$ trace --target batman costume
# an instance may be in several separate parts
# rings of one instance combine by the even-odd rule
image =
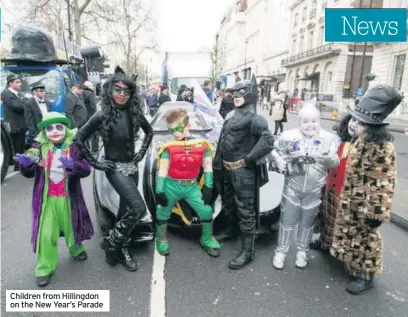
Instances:
[[[252,81],[247,80],[238,82],[233,86],[235,110],[226,117],[221,133],[213,164],[213,168],[217,175],[221,176],[218,181],[220,188],[227,220],[227,231],[232,233],[234,224],[237,216],[239,226],[242,236],[242,249],[239,255],[229,262],[229,269],[241,269],[251,262],[255,252],[254,248],[257,219],[259,212],[259,188],[269,181],[265,157],[273,150],[274,139],[268,128],[268,124],[265,118],[255,113],[257,94],[256,81],[253,77]]]

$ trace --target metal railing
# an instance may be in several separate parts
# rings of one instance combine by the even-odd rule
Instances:
[[[334,50],[334,45],[333,43],[329,43],[307,51],[294,55],[287,57],[289,58],[284,59],[281,61],[281,65],[283,66],[289,63],[295,62],[302,59],[309,57],[315,56],[324,53],[328,53]]]
[[[76,44],[68,40],[65,40],[65,45],[64,43],[64,39],[65,38],[56,36],[56,37],[53,38],[55,47],[58,51],[59,50],[65,51],[65,46],[66,44],[66,49],[68,53],[77,57],[81,58],[80,48],[81,47]]]

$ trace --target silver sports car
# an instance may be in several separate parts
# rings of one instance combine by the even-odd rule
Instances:
[[[135,230],[133,236],[134,241],[139,242],[148,241],[154,239],[154,222],[156,209],[155,194],[155,183],[157,168],[157,153],[162,144],[173,139],[167,129],[164,115],[170,108],[182,108],[187,111],[190,119],[190,135],[195,138],[206,138],[216,149],[222,126],[223,120],[216,110],[202,105],[196,105],[185,102],[165,102],[158,110],[151,122],[154,132],[153,140],[143,161],[139,163],[139,182],[138,187],[143,196],[148,210],[141,223]],[[107,234],[114,224],[120,208],[128,208],[119,204],[119,197],[107,179],[104,172],[95,170],[93,177],[94,185],[94,196],[98,222],[103,234]],[[283,186],[283,175],[269,171],[269,182],[260,189],[260,223],[262,228],[268,230],[278,220],[280,204]],[[175,227],[195,227],[200,226],[200,219],[191,207],[184,201],[179,201],[174,208],[169,224]],[[223,226],[223,207],[219,194],[213,206],[213,216],[217,229]],[[139,136],[136,146],[140,146],[143,135]],[[99,159],[104,153],[102,147],[98,154]],[[199,184],[202,177],[202,171],[198,177]]]

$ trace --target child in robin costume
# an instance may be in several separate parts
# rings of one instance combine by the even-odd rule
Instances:
[[[79,151],[72,143],[74,133],[70,128],[70,121],[62,113],[50,112],[44,115],[43,119],[38,125],[39,133],[31,147],[25,154],[17,154],[15,160],[19,163],[21,174],[29,179],[35,177],[32,204],[32,235],[31,242],[37,257],[37,264],[35,271],[38,286],[42,287],[49,284],[58,262],[58,240],[60,236],[64,236],[71,257],[78,261],[83,261],[87,259],[87,254],[81,242],[93,236],[94,230],[83,196],[80,179],[89,176],[91,171],[90,165],[86,161],[81,159]]]
[[[189,118],[185,109],[172,109],[166,115],[166,121],[170,132],[176,141],[171,141],[163,145],[158,153],[159,169],[156,181],[156,199],[157,205],[156,220],[156,243],[157,251],[162,255],[169,255],[169,244],[167,238],[167,222],[171,214],[173,208],[177,201],[184,199],[196,212],[201,219],[202,225],[202,235],[200,241],[201,245],[209,255],[215,257],[219,256],[220,245],[212,234],[212,207],[211,207],[213,187],[213,178],[212,161],[214,150],[208,141],[201,139],[192,139],[189,135]],[[203,167],[204,173],[204,184],[202,192],[197,182],[197,178],[200,172],[200,167]]]

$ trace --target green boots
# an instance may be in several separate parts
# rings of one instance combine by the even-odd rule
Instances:
[[[212,219],[208,220],[202,220],[202,235],[200,241],[201,245],[208,254],[213,257],[218,257],[220,254],[220,249],[221,247],[218,241],[213,237],[212,232],[213,234],[212,225]]]
[[[157,220],[156,227],[156,248],[159,254],[164,255],[164,256],[169,254],[169,244],[167,238],[167,223],[168,222],[164,221]]]
[[[213,237],[212,232],[212,220],[207,221],[202,221],[202,235],[200,240],[200,244],[209,255],[213,257],[218,257],[220,254],[220,249],[221,247],[217,240]],[[169,245],[167,237],[167,222],[163,221],[157,220],[156,227],[156,248],[158,253],[165,256],[169,254]]]

